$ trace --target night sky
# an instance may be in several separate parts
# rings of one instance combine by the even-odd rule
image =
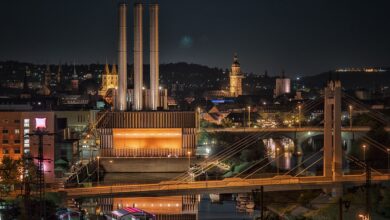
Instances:
[[[294,76],[315,74],[339,67],[390,66],[390,25],[389,0],[218,0],[160,0],[160,47],[162,63],[183,61],[225,68],[229,67],[234,53],[238,52],[244,72],[262,73],[266,70],[272,75],[279,74],[283,68],[288,75]],[[105,63],[106,56],[110,62],[115,62],[117,43],[117,1],[111,0],[0,0],[0,60],[15,60],[39,63],[57,63],[62,62],[91,63],[96,62]],[[132,38],[132,7],[129,18],[129,43]],[[130,52],[129,62],[132,63],[132,57]],[[147,20],[145,20],[145,32],[147,29]],[[145,51],[149,50],[146,42]],[[144,60],[148,61],[147,53]]]

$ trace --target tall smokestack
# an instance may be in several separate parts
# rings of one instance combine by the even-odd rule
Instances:
[[[159,4],[151,4],[150,7],[150,98],[150,106],[152,110],[157,110],[159,103]]]
[[[134,7],[134,102],[133,104],[134,110],[142,110],[143,106],[143,100],[142,102],[143,94],[142,88],[143,86],[143,5],[140,3],[136,3]]]
[[[127,53],[127,21],[126,23],[127,15],[127,4],[123,3],[121,3],[119,7],[119,48],[118,46],[119,74],[118,95],[116,105],[116,110],[122,111],[126,111],[127,109]]]

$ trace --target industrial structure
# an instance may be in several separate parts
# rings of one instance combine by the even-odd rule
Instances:
[[[115,107],[114,111],[102,112],[97,115],[99,122],[95,125],[100,138],[97,142],[100,147],[101,164],[105,167],[107,172],[136,172],[140,170],[123,169],[135,157],[152,158],[160,157],[172,159],[168,161],[162,161],[158,167],[173,167],[162,171],[182,171],[186,169],[186,158],[189,152],[195,152],[197,116],[195,112],[173,112],[167,111],[167,90],[159,87],[159,4],[149,4],[150,26],[150,89],[145,88],[143,77],[144,54],[143,50],[143,23],[144,3],[134,3],[134,89],[128,89],[127,84],[128,79],[127,66],[127,26],[126,22],[128,5],[122,2],[119,6],[119,48],[118,52],[119,72],[118,89],[114,96]],[[108,89],[108,75],[103,78],[105,89]],[[105,158],[115,158],[116,162],[110,159],[110,164],[105,163]],[[146,164],[151,162],[147,159],[140,162]],[[117,163],[122,165],[114,167]],[[174,166],[169,166],[169,164],[177,164]]]

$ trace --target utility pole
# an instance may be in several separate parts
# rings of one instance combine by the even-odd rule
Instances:
[[[388,174],[390,174],[390,148],[385,149],[387,150],[387,164]]]
[[[339,199],[339,220],[343,220],[343,205],[345,206],[346,210],[347,212],[351,204],[351,201],[341,199],[343,198],[341,196]]]
[[[370,216],[370,212],[371,210],[370,205],[371,207],[370,194],[371,178],[371,171],[369,163],[365,159],[366,169],[366,213],[369,218]]]
[[[261,220],[264,220],[264,186],[261,186]]]
[[[343,201],[341,197],[339,199],[339,220],[343,220]]]
[[[38,190],[40,204],[40,208],[39,213],[41,218],[45,220],[47,219],[46,216],[46,210],[45,191],[44,166],[44,162],[45,160],[50,161],[50,159],[46,159],[44,158],[43,149],[43,137],[46,136],[51,136],[56,134],[54,133],[49,133],[46,129],[46,118],[36,118],[36,125],[35,129],[36,129],[33,133],[29,134],[25,134],[28,136],[38,136],[38,152],[37,157],[34,157],[35,160],[36,158],[38,162],[37,179]]]
[[[254,201],[257,208],[258,209],[260,209],[260,219],[263,220],[264,220],[264,188],[262,185],[260,189],[261,190],[258,189],[252,190]],[[260,191],[260,202],[259,201],[259,191]]]

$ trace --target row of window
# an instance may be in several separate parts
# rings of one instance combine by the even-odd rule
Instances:
[[[3,139],[2,142],[4,144],[9,144],[10,143],[9,140],[5,139]],[[18,140],[14,140],[14,144],[20,144],[21,143],[20,140],[16,139]]]
[[[11,121],[7,119],[5,119],[1,121],[4,123],[8,123]],[[19,124],[20,122],[21,121],[17,119],[15,120],[14,121],[15,124]]]
[[[11,149],[3,148],[2,151],[3,154],[10,154],[11,150]],[[16,154],[20,154],[21,153],[20,148],[13,148],[12,151],[13,149],[13,153]]]
[[[2,132],[4,134],[9,134],[9,130],[7,129],[3,129]],[[20,134],[20,129],[15,129],[14,132],[14,134]]]

